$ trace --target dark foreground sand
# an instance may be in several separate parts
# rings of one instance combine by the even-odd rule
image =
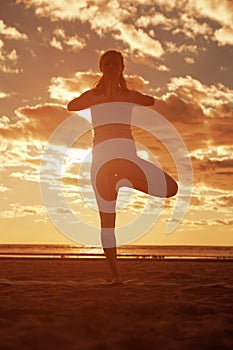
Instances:
[[[106,261],[100,260],[1,259],[0,294],[0,349],[31,350],[41,349],[46,350],[60,349],[69,350],[89,349],[98,350],[115,349],[119,350],[130,349],[233,349],[233,261],[188,261],[166,260],[162,261],[122,260],[120,265],[126,284],[119,286],[109,286],[104,279],[109,277]]]

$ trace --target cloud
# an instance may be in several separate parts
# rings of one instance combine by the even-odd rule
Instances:
[[[218,224],[223,225],[232,226],[233,222],[233,220],[231,219],[226,219],[224,220],[212,220],[213,224],[216,225],[220,225]]]
[[[170,93],[172,94],[167,94],[161,99],[156,99],[154,109],[156,110],[172,122],[176,122],[186,124],[194,125],[198,125],[203,124],[204,114],[201,108],[196,104],[191,101],[186,101],[180,98],[176,94]]]
[[[80,38],[76,33],[76,35],[68,37],[64,40],[64,44],[70,48],[70,50],[76,53],[78,52],[86,46],[85,40],[82,38]]]
[[[155,3],[160,7],[160,11],[165,11],[170,13],[168,18],[163,14],[159,13],[155,13],[155,10],[149,11],[147,15],[142,16],[136,21],[136,25],[146,28],[151,25],[157,26],[162,25],[163,29],[170,30],[175,34],[183,33],[186,37],[195,40],[197,36],[201,36],[208,40],[217,40],[221,46],[226,45],[232,45],[233,15],[233,1],[225,0],[220,1],[216,0],[205,0],[201,1],[197,0],[189,0],[182,3],[182,8],[179,0],[159,0]],[[215,27],[211,25],[210,19],[223,27],[218,29],[214,32]],[[151,1],[138,1],[135,3],[151,6]],[[172,10],[179,8],[179,13],[175,19],[172,15]]]
[[[94,87],[95,83],[100,79],[102,73],[96,72],[91,71],[93,70],[89,70],[85,72],[76,72],[73,77],[53,77],[50,82],[48,90],[51,98],[56,100],[63,101],[67,102],[74,98],[78,96],[83,92]],[[125,76],[127,83],[128,88],[142,91],[149,86],[149,81],[140,76],[134,75],[126,75]]]
[[[175,25],[174,21],[175,20],[170,17],[167,17],[163,14],[158,12],[154,12],[157,11],[153,8],[151,9],[154,9],[145,15],[140,16],[136,21],[135,23],[137,27],[146,28],[150,26],[154,26],[153,27],[157,26],[161,26],[163,29],[168,30],[172,29]]]
[[[185,133],[188,146],[199,148],[198,143],[202,144],[204,143],[217,146],[224,145],[232,145],[233,121],[233,107],[232,103],[233,97],[233,90],[232,90],[220,83],[208,86],[189,76],[184,77],[173,77],[167,85],[169,93],[165,94],[162,99],[157,101],[156,107],[159,111],[179,128],[178,122],[184,123],[179,130]],[[193,135],[184,128],[185,123],[194,125],[192,126]]]
[[[209,145],[202,149],[198,149],[192,152],[191,155],[201,160],[209,160],[213,162],[219,162],[228,161],[231,159],[231,155],[233,150],[233,146],[229,145],[221,145],[216,147],[215,145]]]
[[[126,73],[125,78],[127,82],[127,87],[130,89],[139,90],[137,91],[142,91],[146,89],[149,86],[150,82],[142,77],[137,75],[127,75]]]
[[[178,8],[180,11],[188,13],[189,17],[192,18],[206,19],[207,18],[221,24],[226,25],[232,26],[233,20],[233,5],[232,1],[226,0],[218,1],[220,0],[188,0],[184,2],[179,0],[157,0],[156,4],[167,11],[171,11]],[[143,3],[149,5],[152,3],[149,1],[137,0],[138,3]]]
[[[41,156],[45,147],[46,143],[36,140],[32,140],[28,141],[23,139],[7,139],[5,137],[1,145],[0,161],[1,165],[1,169],[0,174],[2,183],[6,186],[13,191],[13,195],[19,188],[20,192],[22,189],[21,185],[25,181],[32,183],[39,183],[39,168],[41,161]]]
[[[218,220],[224,220],[227,224],[232,218],[232,199],[231,190],[226,188],[217,188],[213,186],[211,181],[207,182],[206,183],[200,182],[195,184],[193,188],[193,194],[190,206],[190,215],[188,219],[192,221],[193,217],[196,217],[196,219],[193,223],[195,226],[195,222],[199,223],[199,218],[206,218],[205,220],[209,221],[210,219],[210,224],[217,223]],[[210,171],[209,176],[213,177],[215,175]],[[224,177],[223,182],[226,180]],[[215,215],[211,215],[212,212]]]
[[[21,71],[20,69],[16,67],[18,62],[18,55],[15,49],[14,49],[10,51],[5,50],[4,46],[5,46],[4,42],[0,39],[0,71],[4,73],[18,73]]]
[[[23,171],[15,169],[13,177],[27,181],[38,181],[38,168],[43,150],[50,137],[57,127],[67,118],[72,115],[65,107],[53,104],[47,104],[28,107],[21,107],[16,110],[16,117],[13,122],[8,117],[0,118],[0,135],[4,141],[2,144],[1,165],[7,167],[22,166],[26,163],[28,168]],[[55,159],[62,154],[61,150],[69,144],[71,140],[76,140],[73,146],[78,149],[90,149],[92,140],[90,123],[85,119],[77,114],[77,117],[72,125],[63,129],[64,133],[54,140],[54,155]],[[77,130],[81,130],[88,130],[78,137]]]
[[[94,72],[91,70],[84,72],[78,72],[72,77],[67,78],[65,77],[52,77],[48,90],[52,99],[60,100],[68,102],[75,97],[79,96],[81,93],[93,87],[94,83],[98,81],[101,75],[102,74]]]
[[[230,110],[231,108],[231,116],[229,117],[224,117],[223,113],[218,113],[218,108],[212,118],[208,120],[208,124],[209,136],[211,140],[213,145],[217,146],[226,145],[232,145],[233,123],[233,107],[229,107]]]
[[[220,186],[227,187],[228,177],[231,165],[231,155],[233,151],[232,147],[233,121],[233,106],[229,103],[222,104],[220,101],[216,108],[210,109],[203,107],[203,100],[202,93],[206,97],[209,93],[209,89],[214,92],[213,99],[216,101],[219,95],[218,89],[205,87],[201,84],[201,88],[196,92],[192,84],[193,80],[191,78],[190,86],[186,82],[184,86],[182,85],[181,89],[176,90],[174,85],[170,90],[175,91],[166,94],[160,98],[155,100],[155,104],[153,108],[170,121],[176,128],[184,140],[194,159],[194,164],[197,169],[197,173],[201,175],[199,181],[210,181],[217,178],[216,183]],[[206,174],[211,169],[213,177],[208,179],[205,178]],[[221,100],[227,100],[227,95],[230,102],[230,98],[227,91]],[[203,168],[205,171],[202,175]]]
[[[9,98],[12,94],[13,93],[9,93],[2,91],[0,91],[0,99]]]
[[[232,36],[231,31],[233,24],[233,7],[231,2],[227,0],[220,1],[216,0],[205,0],[201,1],[197,0],[189,0],[182,3],[182,6],[179,0],[160,0],[156,1],[156,5],[160,8],[156,11],[151,5],[151,1],[143,1],[137,0],[134,5],[144,5],[150,7],[150,11],[139,17],[135,23],[139,27],[148,28],[152,26],[155,28],[160,27],[164,30],[171,31],[173,35],[180,34],[180,33],[184,34],[186,38],[194,40],[199,36],[207,40],[214,40],[214,37],[222,44],[232,43]],[[215,22],[224,27],[215,32],[214,36],[213,35],[215,27],[211,24],[210,20]],[[175,16],[173,11],[179,8],[179,12]]]
[[[1,219],[10,219],[28,216],[40,216],[44,217],[45,215],[45,208],[41,205],[23,205],[19,203],[13,203],[15,204],[10,204],[10,209],[8,210],[2,210],[0,214]]]
[[[164,53],[164,51],[159,41],[152,38],[143,30],[140,28],[137,29],[133,24],[125,23],[126,19],[132,18],[132,14],[135,12],[133,6],[130,7],[125,5],[122,1],[118,2],[101,1],[94,3],[88,0],[84,5],[82,2],[58,1],[51,2],[47,0],[42,1],[36,0],[27,1],[23,0],[19,0],[19,2],[23,2],[26,7],[34,7],[35,11],[38,16],[49,17],[53,20],[79,20],[83,23],[88,22],[92,30],[93,30],[101,37],[107,33],[111,32],[112,36],[117,40],[121,40],[126,45],[130,48],[131,52],[135,51],[140,51],[142,55],[148,55],[155,58],[161,57]],[[75,47],[78,48],[85,43],[76,37],[72,37],[65,43],[72,46],[75,42]],[[58,43],[53,40],[52,44],[58,47]]]
[[[209,187],[218,191],[222,191],[221,195],[230,195],[232,188],[231,178],[233,173],[233,162],[229,154],[229,159],[225,160],[211,160],[206,157],[201,160],[192,156],[192,161],[193,169],[195,177],[195,182],[198,187],[198,184],[204,184]],[[200,187],[198,190],[201,195],[211,199],[212,194],[210,188],[208,192],[204,193]],[[216,204],[217,194],[213,194],[213,203]]]
[[[63,28],[60,26],[56,28],[53,33],[57,38],[61,38],[64,39],[66,38],[66,34],[64,28]]]
[[[59,27],[54,30],[53,35],[54,35],[50,41],[50,46],[62,51],[65,47],[72,51],[76,53],[83,49],[86,45],[85,39],[80,37],[76,34],[73,36],[68,36],[63,28]]]
[[[27,8],[33,7],[37,16],[42,17],[49,17],[52,21],[56,21],[60,20],[67,21],[79,20],[83,23],[88,22],[92,29],[96,31],[98,35],[102,35],[107,29],[114,28],[117,22],[118,24],[120,20],[122,20],[124,16],[130,17],[130,13],[129,11],[134,9],[134,6],[130,6],[130,9],[122,9],[117,2],[98,0],[94,2],[89,0],[85,1],[80,1],[58,0],[53,1],[45,0],[17,0],[18,3],[24,3]]]
[[[226,0],[219,1],[217,0],[187,0],[181,4],[180,0],[157,0],[157,9],[150,0],[136,0],[133,5],[122,0],[110,1],[99,0],[94,2],[90,0],[83,2],[78,1],[58,0],[53,1],[45,0],[17,0],[17,3],[24,3],[26,8],[33,7],[38,17],[47,17],[56,22],[60,20],[65,21],[79,21],[82,23],[88,23],[90,27],[98,36],[102,37],[110,33],[115,40],[119,40],[130,50],[131,54],[138,54],[139,51],[142,56],[148,56],[154,58],[161,58],[164,54],[164,49],[159,41],[156,37],[158,28],[170,32],[173,36],[180,33],[184,34],[189,39],[195,40],[199,36],[207,40],[217,40],[220,45],[232,44],[233,14],[233,2]],[[66,45],[76,52],[77,52],[85,46],[85,40],[76,35],[66,39]],[[185,45],[178,47],[175,46],[171,47],[169,53],[176,52],[193,51],[192,45]],[[62,42],[55,37],[51,39],[50,45],[55,48],[61,50]],[[223,27],[218,29],[214,32],[216,28],[212,22],[214,22]],[[204,49],[204,45],[199,45],[195,52]],[[148,7],[146,12],[142,10],[144,6]],[[173,10],[179,9],[178,13]]]
[[[170,68],[163,64],[159,64],[155,66],[156,70],[163,72],[169,72],[170,70]]]
[[[55,37],[53,37],[50,42],[50,46],[61,51],[63,50],[63,47],[61,42]]]
[[[204,228],[205,231],[206,229],[206,227],[215,226],[224,225],[228,225],[226,226],[232,225],[233,221],[233,220],[225,219],[226,220],[214,219],[200,219],[198,220],[184,220],[183,223],[186,222],[189,226],[195,227],[193,228],[198,229],[199,226]]]
[[[146,28],[153,26],[154,28],[159,27],[164,30],[169,31],[174,35],[181,33],[183,33],[186,37],[194,40],[199,35],[207,38],[213,34],[213,30],[209,24],[198,19],[193,17],[193,13],[191,11],[185,12],[180,11],[176,16],[170,14],[170,16],[166,16],[162,13],[155,10],[155,8],[151,7],[151,11],[148,11],[148,13],[138,18],[135,23],[137,27]],[[180,8],[180,4],[178,2],[176,5],[174,0],[172,5],[171,2],[167,10],[171,11],[176,6]],[[161,6],[160,12],[164,4],[163,0],[156,4]],[[169,5],[168,1],[166,5]],[[185,10],[185,3],[184,8]]]
[[[232,207],[233,205],[233,196],[229,195],[227,196],[223,196],[217,199],[218,205],[219,206],[221,206],[225,208],[226,207]]]
[[[2,184],[0,184],[0,192],[5,192],[9,190],[10,189]]]
[[[190,57],[185,57],[184,59],[187,64],[194,64],[195,62],[194,58]]]
[[[128,44],[129,47],[132,53],[135,51],[140,53],[139,54],[143,56],[147,55],[154,58],[159,58],[164,54],[164,50],[160,42],[159,41],[152,38],[145,32],[141,29],[136,29],[133,25],[120,23],[118,27],[119,32],[113,34],[113,36],[116,40],[120,40],[127,44]]]
[[[27,40],[28,38],[29,37],[25,34],[18,31],[15,27],[7,26],[2,19],[1,21],[0,19],[0,35],[1,35],[7,39],[22,40]]]
[[[21,167],[20,171],[13,171],[10,175],[11,178],[16,178],[14,179],[30,182],[36,182],[38,183],[40,179],[39,169],[38,166],[25,169],[24,170],[23,164],[28,163],[29,159],[28,160],[29,156],[27,153],[24,159],[23,159],[21,154],[21,158],[22,164],[21,162]],[[28,152],[28,149],[27,150]],[[20,163],[20,160],[19,161]]]
[[[168,41],[169,42],[165,42],[166,48],[166,53],[171,53],[169,54],[178,53],[187,53],[198,54],[198,51],[199,49],[197,45],[185,44],[178,46],[176,43]]]
[[[183,33],[187,38],[196,39],[198,35],[206,38],[204,39],[208,39],[212,34],[213,30],[205,21],[203,24],[203,21],[201,22],[196,19],[191,15],[186,13],[184,13],[180,15],[179,21],[176,20],[174,27],[172,31],[173,34]]]
[[[47,140],[56,127],[64,121],[70,114],[65,107],[59,105],[53,104],[46,104],[42,105],[38,105],[31,107],[21,107],[16,110],[16,115],[20,118],[19,121],[22,120],[21,124],[24,132],[30,138],[43,139]]]
[[[189,11],[190,15],[192,13],[194,17],[196,16],[204,18],[206,17],[219,23],[225,26],[232,26],[233,24],[233,2],[228,0],[220,0],[222,1],[214,0],[201,0],[203,1],[195,0],[189,0],[186,4],[185,8]]]
[[[220,83],[213,85],[208,86],[208,85],[202,83],[198,80],[190,76],[184,77],[173,77],[167,85],[168,91],[174,93],[185,100],[195,103],[203,108],[207,114],[212,114],[214,109],[218,108],[221,104],[230,104],[233,99],[233,90],[227,87]]]
[[[17,0],[17,3],[24,3],[26,8],[34,7],[37,17],[49,17],[52,21],[63,20],[68,20],[72,21],[76,19],[81,19],[84,23],[88,18],[92,18],[93,10],[97,11],[97,6],[92,3],[87,6],[87,2],[80,1],[60,0],[51,1],[49,0]],[[87,0],[89,3],[91,2]]]
[[[59,105],[53,104],[46,104],[44,105],[38,105],[31,107],[23,107],[19,108],[15,111],[16,115],[15,121],[13,122],[7,117],[0,117],[0,135],[7,139],[36,139],[47,140],[50,135],[59,124],[67,118],[70,114],[65,107]]]
[[[216,40],[220,46],[231,45],[233,45],[233,26],[232,28],[228,27],[224,27],[215,31],[214,36]]]

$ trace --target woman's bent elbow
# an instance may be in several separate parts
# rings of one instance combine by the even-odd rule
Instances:
[[[154,98],[151,96],[146,96],[145,106],[153,106],[154,104]]]
[[[72,105],[72,101],[68,103],[67,106],[68,111],[73,111]]]

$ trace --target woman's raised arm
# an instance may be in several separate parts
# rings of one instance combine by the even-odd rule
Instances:
[[[116,95],[110,96],[110,97],[106,95],[96,96],[93,94],[93,90],[88,90],[79,96],[68,103],[67,107],[69,111],[76,111],[84,109],[89,108],[94,105],[95,105],[108,102],[127,102],[136,104],[144,106],[152,106],[154,103],[154,99],[153,97],[149,95],[145,95],[139,92],[134,90],[130,90],[124,95]]]
[[[93,103],[93,94],[91,90],[88,90],[80,95],[80,96],[74,99],[68,103],[67,107],[69,111],[76,111],[85,109],[90,107]]]
[[[139,105],[146,106],[152,106],[154,103],[154,98],[152,96],[143,94],[135,90],[131,90],[129,96],[129,102],[131,102]]]

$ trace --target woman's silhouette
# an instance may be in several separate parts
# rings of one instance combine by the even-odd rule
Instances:
[[[68,105],[68,110],[75,111],[91,108],[92,120],[94,133],[92,157],[92,183],[96,198],[100,216],[101,226],[101,238],[102,244],[112,275],[112,283],[121,283],[121,277],[117,265],[116,241],[115,236],[116,202],[119,188],[123,186],[127,186],[152,195],[164,198],[174,196],[177,192],[177,184],[168,174],[164,172],[158,167],[142,159],[137,156],[135,144],[131,130],[131,119],[132,109],[134,105],[150,106],[154,104],[154,98],[134,90],[129,90],[123,77],[124,63],[122,54],[114,50],[109,50],[102,55],[99,62],[99,66],[102,76],[94,88],[85,92],[73,100]]]

